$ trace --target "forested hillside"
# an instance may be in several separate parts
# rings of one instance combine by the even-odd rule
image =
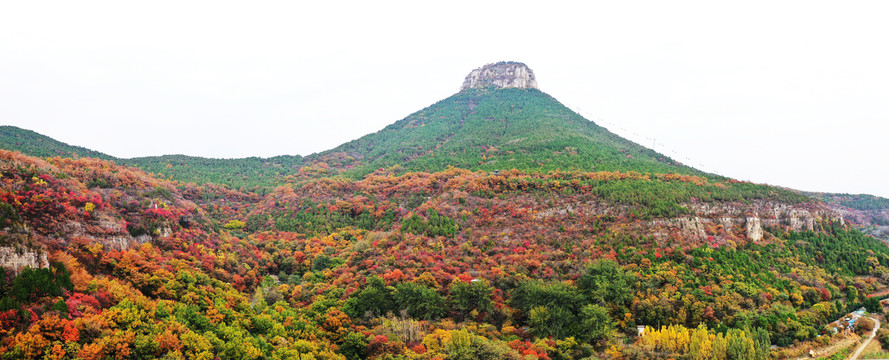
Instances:
[[[620,137],[578,115],[536,88],[536,77],[523,63],[503,62],[470,72],[462,91],[371,134],[316,155],[264,158],[214,159],[177,155],[123,159],[72,146],[17,127],[0,127],[0,301],[0,359],[540,359],[779,359],[796,357],[813,345],[835,340],[829,323],[858,306],[880,313],[879,296],[889,293],[889,246],[877,238],[889,232],[889,200],[863,195],[814,194],[726,178],[693,169]]]
[[[766,186],[677,174],[648,175],[631,172],[577,172],[530,174],[516,170],[495,174],[462,170],[398,175],[379,171],[356,180],[324,178],[285,184],[266,196],[246,194],[211,185],[201,186],[170,182],[107,161],[57,158],[42,160],[2,150],[3,251],[24,254],[47,254],[48,267],[11,269],[0,287],[2,354],[7,358],[225,358],[483,358],[649,358],[671,353],[717,359],[745,358],[739,350],[753,348],[758,359],[769,351],[766,344],[785,346],[817,336],[832,316],[866,300],[865,294],[885,288],[889,247],[842,224],[804,196]],[[781,218],[758,241],[749,240],[744,227],[704,226],[704,238],[687,237],[682,225],[668,222],[674,218],[707,217],[701,206],[738,209],[742,215],[758,213],[761,204],[782,203],[820,215],[810,231],[795,231]],[[636,339],[636,326],[680,325],[715,349],[704,353],[667,335]]]

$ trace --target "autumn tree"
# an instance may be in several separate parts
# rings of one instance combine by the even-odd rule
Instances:
[[[451,285],[449,291],[451,301],[455,310],[464,318],[474,311],[481,313],[487,313],[494,309],[491,299],[492,289],[486,280],[479,280],[469,282],[459,281],[454,281]]]

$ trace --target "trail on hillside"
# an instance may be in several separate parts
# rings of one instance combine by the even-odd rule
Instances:
[[[829,345],[826,347],[814,350],[815,358],[817,358],[829,356],[841,350],[854,344],[859,338],[852,337],[848,337],[834,344]],[[797,357],[792,360],[801,360],[814,359],[807,355]]]
[[[880,327],[880,321],[874,318],[868,318],[875,322],[875,324],[871,334],[859,347],[856,351],[849,359],[852,360],[857,360],[859,356],[862,352],[873,339],[875,336],[877,331]]]

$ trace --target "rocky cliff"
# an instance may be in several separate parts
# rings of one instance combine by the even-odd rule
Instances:
[[[681,238],[692,241],[701,241],[715,235],[715,242],[740,237],[756,242],[764,240],[766,228],[776,228],[788,231],[816,231],[821,221],[830,221],[845,225],[845,220],[842,215],[825,205],[810,203],[791,205],[775,202],[754,200],[747,203],[695,204],[684,204],[694,216],[670,219],[660,219],[647,222],[645,226],[653,237],[660,241],[664,241],[677,231]]]
[[[515,62],[497,62],[499,63],[489,64],[474,70],[466,77],[460,91],[472,88],[497,87],[495,88],[538,88],[535,75],[531,69],[523,63]]]
[[[649,237],[661,246],[677,241],[685,244],[721,246],[731,241],[736,243],[749,240],[754,242],[769,241],[769,229],[800,232],[809,231],[818,231],[823,222],[832,222],[845,225],[846,221],[842,215],[824,204],[814,203],[789,204],[764,200],[752,200],[745,202],[698,202],[681,204],[689,211],[685,216],[653,219],[646,221],[635,221],[630,223],[616,222],[613,231],[624,231]],[[564,204],[555,203],[553,207],[540,210],[535,214],[535,219],[549,221],[575,213],[590,214],[611,214],[622,217],[629,217],[630,211],[629,207],[595,201]]]
[[[18,272],[27,266],[33,269],[40,268],[44,268],[49,266],[47,254],[37,249],[30,249],[21,247],[5,246],[0,246],[0,267],[1,267]]]

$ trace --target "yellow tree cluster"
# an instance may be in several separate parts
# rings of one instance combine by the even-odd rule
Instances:
[[[767,333],[760,331],[748,331],[733,329],[725,333],[715,333],[708,330],[703,324],[693,330],[680,325],[665,326],[658,330],[647,327],[644,334],[638,341],[638,345],[649,352],[655,353],[684,356],[696,360],[720,360],[724,359],[737,360],[760,360],[768,358],[770,346]]]

